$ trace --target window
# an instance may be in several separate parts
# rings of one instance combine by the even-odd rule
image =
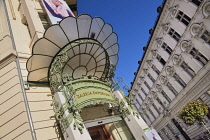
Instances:
[[[160,104],[163,109],[165,108],[165,107],[161,100],[157,97],[157,99],[156,99],[159,104]]]
[[[152,65],[152,68],[159,76],[160,72],[156,67],[155,65]]]
[[[45,13],[40,13],[38,12],[39,17],[42,23],[45,30],[49,28],[50,27],[50,23],[49,23],[47,14]]]
[[[168,33],[169,35],[177,41],[179,41],[181,37],[174,29],[170,28],[169,32]]]
[[[153,117],[154,118],[156,118],[154,114],[151,110],[152,109],[148,109],[148,110]]]
[[[176,132],[175,132],[171,126],[172,125],[167,124],[169,125],[166,125],[171,132],[175,135]]]
[[[180,76],[176,73],[175,72],[173,76],[177,82],[184,88],[186,87],[186,83],[180,78]]]
[[[172,49],[164,42],[161,47],[169,54],[171,55],[172,51]]]
[[[192,79],[195,75],[195,72],[191,67],[190,68],[188,64],[183,61],[180,66],[181,66],[181,69],[182,67],[184,71],[191,76]]]
[[[188,26],[189,22],[190,24],[191,18],[189,17],[181,11],[179,11],[176,17],[176,18],[187,26]]]
[[[136,99],[136,103],[137,102],[139,106],[141,106],[140,102]]]
[[[160,113],[160,112],[156,105],[154,104],[152,105],[157,112],[159,115]]]
[[[152,74],[148,73],[148,76],[150,80],[151,80],[154,84],[155,80],[151,75]]]
[[[198,61],[204,66],[208,61],[209,60],[196,49],[194,48],[192,48],[192,50],[188,53],[191,54],[193,58],[194,58]]]
[[[178,93],[170,83],[168,82],[166,86],[170,89],[175,96],[178,94]]]
[[[143,99],[139,93],[138,94],[139,98],[143,101]]]
[[[157,54],[156,59],[164,66],[166,62],[159,54]]]
[[[147,96],[147,95],[146,91],[142,88],[141,89],[145,96]]]
[[[151,88],[147,82],[145,80],[144,82],[145,86],[150,90]]]
[[[171,101],[171,100],[166,93],[162,90],[161,93],[163,96],[168,102],[169,104]]]
[[[203,0],[192,0],[190,1],[198,6],[200,5]]]
[[[210,45],[210,31],[209,33],[206,29],[203,34],[202,33],[201,37],[205,42],[206,43],[209,45]]]

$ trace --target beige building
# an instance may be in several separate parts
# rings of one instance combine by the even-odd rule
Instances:
[[[66,18],[56,26],[50,27],[51,24],[40,0],[0,0],[0,121],[0,139],[5,140],[10,140],[14,139],[21,140],[53,140],[57,139],[76,140],[88,140],[96,138],[103,138],[111,140],[133,140],[131,139],[143,140],[147,139],[135,112],[129,102],[120,91],[115,91],[111,88],[109,79],[112,75],[111,70],[117,63],[117,59],[118,47],[116,35],[112,30],[108,24],[104,24],[100,18],[95,19],[87,15],[82,15],[77,18],[77,10],[76,0],[66,0],[67,4],[72,10],[76,18],[72,17]],[[60,79],[56,79],[58,75],[56,67],[57,61],[62,54],[68,54],[68,64],[63,67],[64,73],[61,74],[63,79],[61,85],[56,85]],[[36,55],[47,53],[53,53],[53,44],[56,46],[66,48],[51,56],[53,63],[48,63],[47,55],[36,57]],[[85,39],[77,38],[70,41],[71,33],[78,29],[71,22],[77,19],[79,33]],[[92,26],[95,21],[98,26],[91,28],[92,33],[87,38],[85,32],[91,30],[85,26],[90,22]],[[68,32],[68,27],[65,31],[66,41],[60,32],[61,26],[63,30],[65,25],[70,25],[72,31]],[[107,42],[99,39],[107,38],[106,30],[113,38],[108,41],[108,45],[114,42],[114,47],[107,46]],[[80,51],[86,51],[89,49],[102,51],[96,56],[92,55]],[[53,43],[45,44],[44,40],[49,40],[50,37],[55,39],[50,41],[60,43],[66,47]],[[91,56],[94,60],[98,60],[102,54],[102,59],[98,61],[85,61]],[[103,23],[107,30],[102,29],[104,34],[100,35],[97,31],[101,31]],[[77,99],[73,105],[71,101],[74,99],[72,94],[75,94]],[[71,48],[74,44],[74,55],[70,54]],[[83,50],[79,47],[85,44],[87,49]],[[38,68],[43,69],[45,68],[50,71],[38,71]],[[76,56],[85,58],[77,61]],[[50,66],[42,68],[47,62]],[[81,63],[86,63],[86,66],[83,65],[75,66]],[[87,44],[95,44],[95,47],[91,46]],[[95,100],[90,100],[93,95]],[[75,89],[70,90],[72,85]],[[48,32],[52,32],[49,37]],[[42,78],[42,76],[47,76],[47,78]],[[98,40],[96,34],[100,37]],[[90,67],[96,63],[96,66]],[[86,85],[81,87],[82,83]],[[114,50],[111,53],[110,49]],[[51,70],[51,65],[54,66]],[[77,102],[77,106],[72,106],[76,104]],[[78,112],[82,110],[82,113]]]
[[[185,125],[182,120],[177,117],[179,111],[189,102],[198,99],[204,102],[210,107],[210,61],[209,63],[210,55],[210,0],[165,0],[162,6],[158,7],[159,15],[154,27],[150,31],[151,36],[150,37],[147,46],[143,48],[145,52],[142,59],[138,62],[139,66],[137,72],[135,72],[135,78],[132,84],[132,94],[130,94],[130,98],[135,101],[135,105],[143,118],[149,126],[154,127],[162,138],[162,139],[167,140],[171,139],[202,140],[210,138],[210,135],[202,125],[197,123],[191,126]],[[204,122],[205,122],[208,129],[210,129],[210,113],[205,118]]]

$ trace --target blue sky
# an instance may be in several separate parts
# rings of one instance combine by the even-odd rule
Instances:
[[[122,0],[78,0],[78,8],[79,14],[88,14],[94,17],[99,17],[103,18],[105,22],[111,24],[115,33],[117,33],[118,37],[118,41],[120,48],[118,65],[115,73],[115,77],[123,77],[128,85],[129,87],[131,82],[134,80],[134,72],[136,72],[138,67],[138,61],[141,60],[143,53],[143,47],[146,46],[150,35],[148,31],[153,27],[157,17],[157,7],[162,4],[163,0],[132,0],[128,1]]]

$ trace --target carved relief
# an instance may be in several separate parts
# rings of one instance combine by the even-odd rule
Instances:
[[[155,88],[157,92],[161,92],[162,90],[162,86],[158,84],[157,85],[156,83]]]
[[[159,77],[160,83],[165,85],[168,81],[167,77],[162,75]]]
[[[146,61],[149,66],[153,65],[152,64],[152,60],[148,60]]]
[[[151,91],[151,94],[154,100],[155,99],[157,98],[157,93],[153,91]]]
[[[182,56],[177,54],[174,54],[172,58],[172,63],[173,61],[174,65],[179,65],[182,59]]]
[[[151,50],[152,57],[155,58],[157,54],[157,50]]]
[[[175,71],[173,67],[169,66],[168,66],[164,69],[166,70],[166,74],[171,76],[172,75],[173,75]]]
[[[148,69],[143,69],[144,72],[147,76],[148,72]]]
[[[194,36],[200,36],[200,35],[204,29],[204,24],[202,23],[196,23],[192,25],[191,28],[191,34]]]
[[[172,18],[176,18],[175,17],[177,14],[179,7],[177,4],[176,6],[169,8],[170,13],[170,17]]]
[[[156,40],[157,44],[158,48],[161,44],[162,46],[163,38],[156,38],[155,42]]]
[[[190,41],[184,40],[180,43],[181,49],[181,51],[185,53],[186,53],[190,52],[188,51],[191,50],[192,46],[192,42]]]
[[[168,31],[170,27],[170,23],[167,23],[162,25],[163,33],[164,34],[166,34]]]
[[[210,2],[206,2],[204,5],[202,11],[203,9],[203,14],[205,18],[210,18]]]

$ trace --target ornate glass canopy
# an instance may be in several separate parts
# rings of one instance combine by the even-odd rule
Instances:
[[[100,79],[104,79],[110,76],[112,72],[109,67],[115,67],[118,61],[118,54],[119,48],[117,35],[113,31],[111,24],[104,23],[103,19],[97,17],[93,18],[88,15],[81,15],[77,17],[68,17],[62,20],[59,24],[53,25],[46,30],[43,37],[36,41],[33,47],[32,54],[27,63],[28,77],[28,81],[33,82],[49,82],[50,75],[50,71],[55,73],[57,72],[52,70],[51,66],[60,67],[58,64],[62,62],[62,76],[67,75],[72,79],[76,79],[80,78],[84,76],[92,76]],[[63,56],[61,59],[59,56]],[[57,61],[59,58],[61,61]]]

